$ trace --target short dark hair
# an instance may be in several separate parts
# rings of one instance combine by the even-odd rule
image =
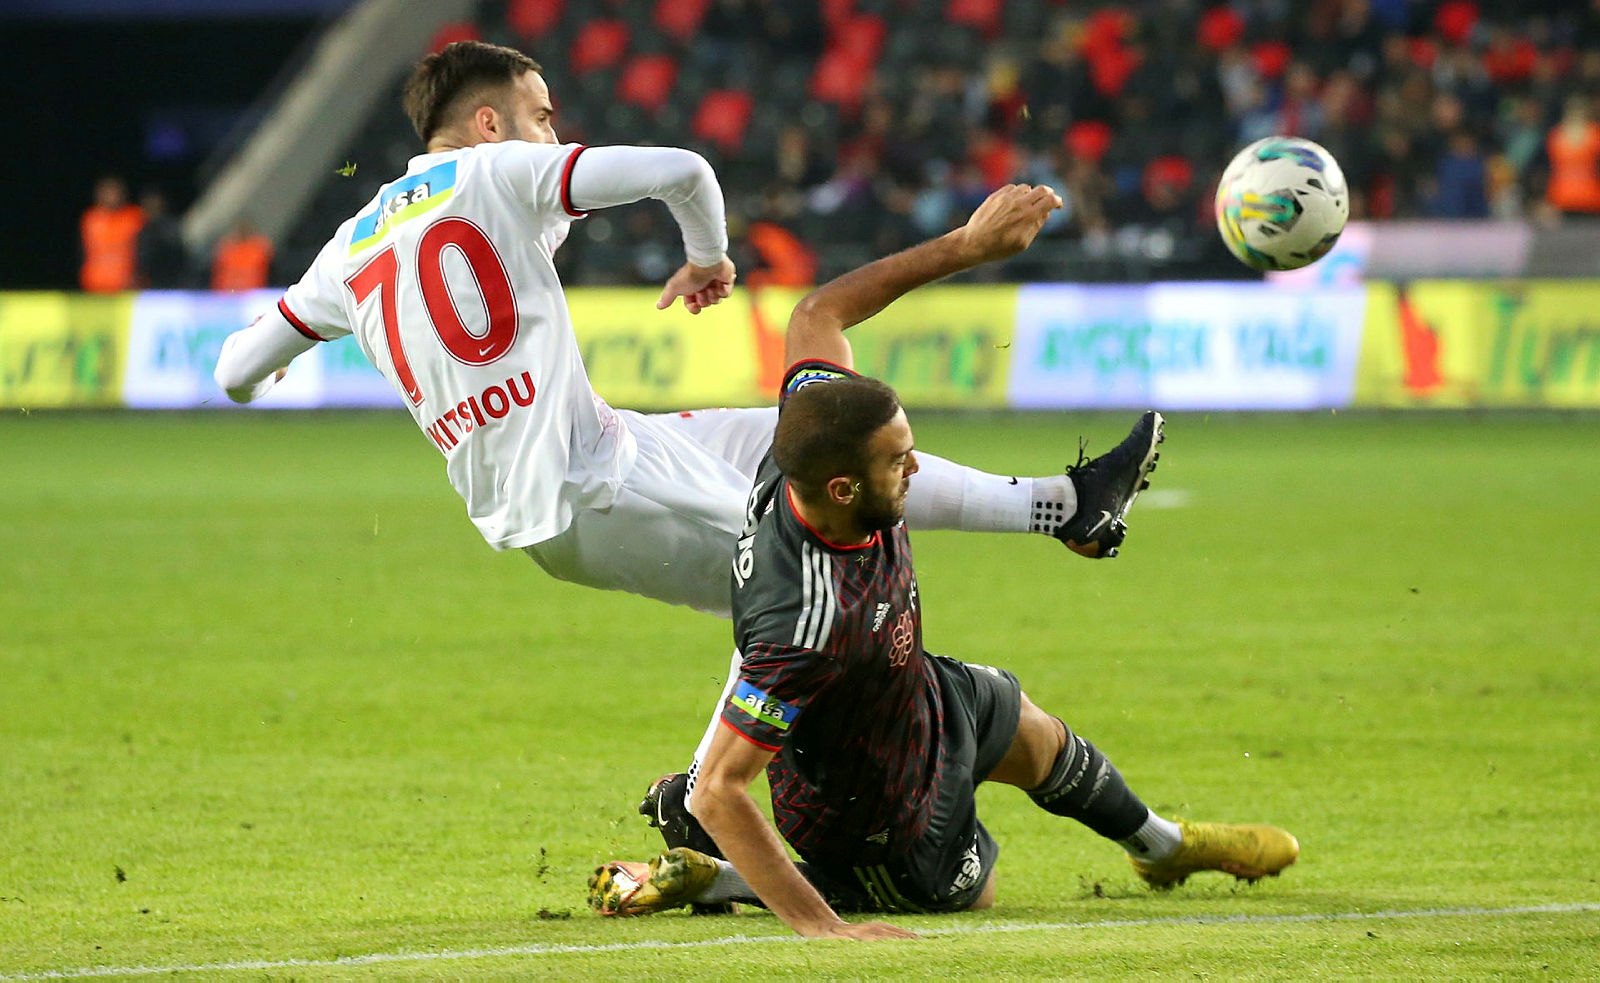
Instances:
[[[486,88],[512,83],[524,73],[541,71],[541,66],[527,55],[508,47],[477,41],[461,41],[452,43],[420,60],[406,84],[402,100],[404,109],[420,138],[426,144],[468,97],[475,97]]]
[[[901,407],[896,392],[883,381],[865,377],[855,377],[810,384],[788,397],[779,418],[773,445],[774,462],[805,499],[818,497],[832,477],[863,474],[867,467],[867,445],[873,434],[892,420]]]

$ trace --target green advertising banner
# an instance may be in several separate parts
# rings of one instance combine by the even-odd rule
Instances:
[[[1555,281],[1418,281],[1407,284],[1370,284],[1367,321],[1357,380],[1356,405],[1388,407],[1519,407],[1600,408],[1600,280]]]

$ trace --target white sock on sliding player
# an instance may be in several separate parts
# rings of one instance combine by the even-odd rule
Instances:
[[[1064,475],[1033,478],[991,474],[924,452],[916,453],[920,471],[912,477],[907,500],[907,523],[911,528],[996,532],[1042,532],[1049,535],[1076,510],[1076,496],[1070,480]],[[1062,513],[1061,519],[1050,522],[1044,517]]]
[[[712,904],[754,898],[756,895],[745,880],[728,861],[717,859],[719,872],[715,881],[693,901],[699,904]]]

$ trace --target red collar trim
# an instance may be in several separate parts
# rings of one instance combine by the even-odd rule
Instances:
[[[785,483],[785,495],[789,509],[794,516],[813,536],[830,549],[841,551],[849,551],[865,549],[879,545],[881,541],[881,533],[876,531],[867,542],[855,545],[842,545],[831,542],[806,520],[795,505],[791,486]]]

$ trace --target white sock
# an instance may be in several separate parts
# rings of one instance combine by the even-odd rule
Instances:
[[[994,532],[1042,532],[1049,535],[1076,510],[1076,497],[1069,478],[1064,475],[1035,478],[990,474],[919,450],[916,455],[920,471],[911,479],[907,502],[907,522],[912,528]],[[1050,520],[1058,512],[1062,518]]]
[[[719,872],[714,882],[694,899],[695,903],[710,904],[757,897],[745,880],[728,861],[718,859]]]
[[[733,687],[739,676],[742,663],[742,655],[736,647],[733,652],[724,688],[715,705],[710,720],[694,753],[688,772],[688,786],[685,798],[685,808],[692,813],[692,802],[693,792],[700,765],[708,751],[711,743],[719,728],[721,709],[731,694]]]
[[[1162,860],[1172,855],[1182,843],[1181,829],[1176,823],[1149,812],[1146,822],[1131,836],[1118,841],[1130,855],[1143,860]]]

